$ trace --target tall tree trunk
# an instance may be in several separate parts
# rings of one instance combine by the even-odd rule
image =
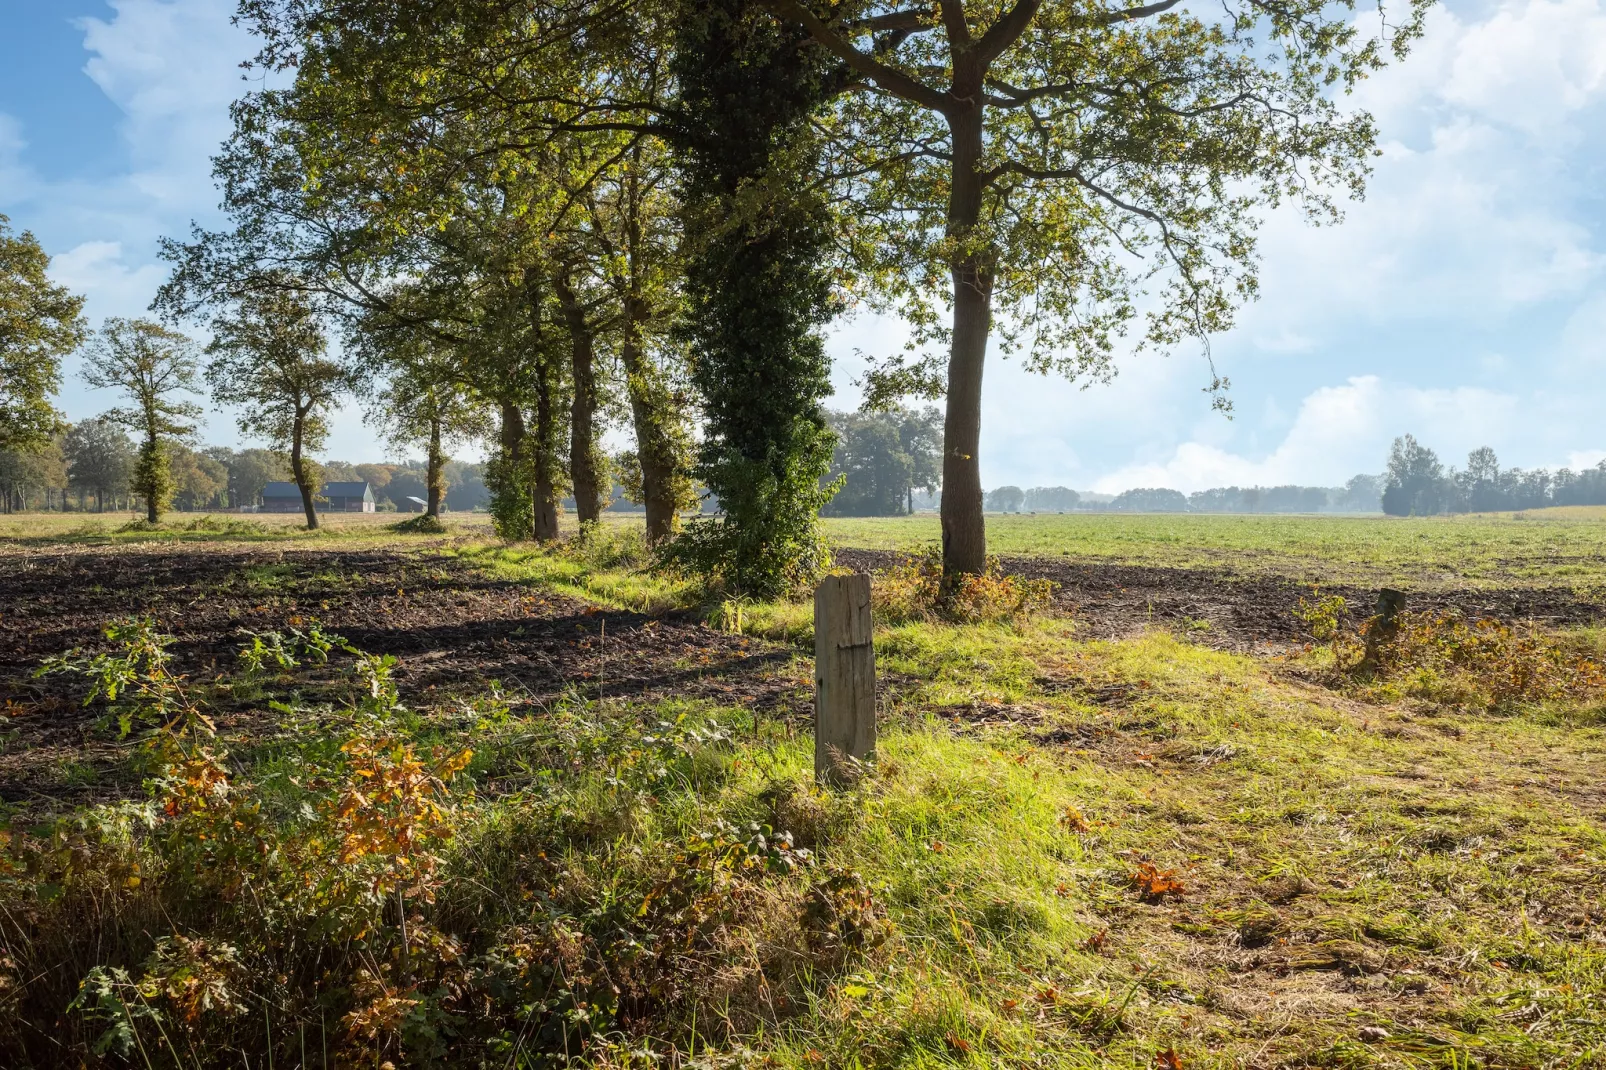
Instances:
[[[979,461],[981,390],[990,323],[993,276],[989,253],[969,244],[980,217],[983,183],[979,172],[983,149],[982,109],[978,106],[949,115],[953,157],[947,229],[960,248],[952,263],[953,307],[951,349],[947,383],[943,468],[943,495],[940,508],[944,580],[949,581],[961,574],[977,574],[985,569],[986,543]]]
[[[487,482],[492,494],[491,508],[498,536],[510,540],[529,539],[533,533],[533,513],[530,494],[531,484],[528,459],[530,444],[523,411],[517,400],[504,397],[500,402],[501,413],[499,453],[487,470]]]
[[[554,542],[559,536],[559,517],[561,509],[556,474],[559,464],[556,448],[557,435],[553,377],[549,365],[543,367],[538,380],[536,413],[534,493],[534,538],[541,543]]]
[[[437,407],[432,413],[431,419],[427,461],[427,515],[433,518],[438,517],[443,491],[443,478],[444,456],[442,452],[442,421]]]
[[[626,170],[623,225],[624,277],[616,280],[622,290],[623,337],[621,351],[641,473],[647,542],[653,546],[671,537],[678,527],[679,491],[687,461],[685,444],[678,434],[680,417],[678,402],[647,355],[646,328],[653,311],[644,296],[645,246],[643,227],[643,198],[640,168],[632,167]]]
[[[595,414],[597,406],[597,390],[594,366],[594,331],[565,270],[555,273],[555,287],[571,343],[572,386],[570,424],[570,476],[578,519],[582,524],[595,522],[601,517],[603,492],[595,430]]]
[[[302,457],[302,444],[304,425],[304,413],[298,411],[295,416],[292,432],[292,447],[290,460],[293,476],[301,495],[308,530],[317,530],[319,525],[314,499],[314,492],[309,483]]]
[[[627,389],[637,444],[637,456],[641,468],[647,539],[649,544],[657,544],[673,535],[678,524],[678,503],[675,489],[677,470],[681,461],[674,434],[674,399],[645,353],[644,324],[647,315],[646,304],[632,291],[626,296],[624,304],[624,334],[620,352],[627,379]]]
[[[160,447],[159,440],[153,430],[148,436],[145,447],[149,468],[145,498],[148,523],[154,525],[159,522],[158,501],[160,496],[156,492],[157,471],[160,465],[159,451]]]

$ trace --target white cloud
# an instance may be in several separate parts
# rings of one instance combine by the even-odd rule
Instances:
[[[1357,320],[1385,323],[1453,317],[1487,324],[1523,306],[1582,294],[1606,264],[1587,219],[1592,191],[1577,179],[1603,161],[1596,132],[1606,120],[1606,4],[1601,0],[1509,0],[1480,19],[1439,5],[1430,14],[1427,33],[1404,63],[1387,69],[1360,87],[1354,101],[1374,114],[1384,138],[1365,201],[1347,206],[1345,221],[1337,227],[1311,228],[1292,209],[1273,214],[1263,232],[1264,276],[1263,299],[1244,314],[1244,341],[1266,353],[1286,352],[1279,338],[1319,336],[1324,345]]]
[[[231,128],[227,105],[246,90],[238,64],[252,53],[249,35],[229,22],[233,4],[222,0],[110,0],[116,15],[109,21],[87,17],[76,22],[85,35],[85,48],[92,53],[84,71],[125,114],[121,132],[131,148],[135,168],[124,180],[133,192],[148,201],[147,210],[192,214],[216,201],[209,177],[209,159]]]
[[[160,265],[149,263],[130,266],[119,241],[90,241],[52,258],[50,273],[57,282],[78,293],[93,293],[99,307],[110,310],[106,314],[135,316],[141,314],[166,274]]]
[[[1477,388],[1425,389],[1389,383],[1375,376],[1362,376],[1340,385],[1320,388],[1305,398],[1291,428],[1278,446],[1265,457],[1255,459],[1195,440],[1183,443],[1161,462],[1128,465],[1095,482],[1094,490],[1113,493],[1133,487],[1168,487],[1186,492],[1227,485],[1340,484],[1354,474],[1379,470],[1389,442],[1402,430],[1410,430],[1450,460],[1497,438],[1512,425],[1520,402],[1514,397]]]
[[[29,196],[36,180],[32,172],[22,161],[22,154],[27,146],[21,122],[10,114],[0,112],[0,211],[4,211],[4,206],[20,202]]]
[[[1455,42],[1454,51],[1440,50],[1448,60],[1440,92],[1442,100],[1540,137],[1554,133],[1577,113],[1598,103],[1606,92],[1606,12],[1597,0],[1508,0],[1487,20],[1467,25],[1446,12],[1440,19],[1446,42]]]

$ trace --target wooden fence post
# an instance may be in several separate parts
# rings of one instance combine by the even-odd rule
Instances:
[[[855,762],[872,759],[875,745],[875,669],[871,619],[871,586],[868,574],[827,576],[815,590],[815,769],[817,781],[833,785],[846,784],[854,778]]]

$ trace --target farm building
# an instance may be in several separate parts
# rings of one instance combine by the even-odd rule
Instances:
[[[351,481],[349,482],[329,482],[324,485],[320,496],[327,500],[327,506],[319,502],[319,508],[334,512],[375,512],[375,500],[370,484],[365,481]]]
[[[314,500],[319,512],[375,512],[375,504],[371,485],[365,481],[327,482]],[[274,481],[266,484],[262,493],[262,512],[301,512],[303,507],[299,490],[295,483],[286,481]]]

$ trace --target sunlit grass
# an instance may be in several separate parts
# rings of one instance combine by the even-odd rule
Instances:
[[[1520,513],[1418,518],[1295,515],[1080,514],[988,515],[988,546],[993,553],[1064,557],[1075,560],[1276,574],[1310,582],[1379,583],[1398,582],[1437,587],[1520,584],[1583,587],[1606,587],[1606,508],[1571,508]],[[828,538],[839,547],[912,550],[936,544],[941,534],[935,514],[895,518],[838,518],[823,521]]]
[[[595,1065],[622,1066],[645,1044],[671,1065],[798,1067],[1147,1067],[1173,1049],[1184,1066],[1585,1067],[1606,1061],[1606,955],[1598,906],[1606,892],[1606,712],[1585,703],[1511,703],[1480,713],[1433,691],[1323,687],[1319,651],[1288,662],[1213,651],[1166,630],[1119,641],[1086,640],[1073,617],[1049,615],[984,625],[881,622],[874,641],[883,682],[877,757],[857,787],[831,792],[814,786],[808,723],[704,701],[590,701],[578,693],[542,707],[509,696],[406,694],[393,728],[423,753],[474,751],[449,807],[455,833],[419,919],[466,947],[470,972],[521,954],[571,967],[580,948],[658,993],[635,1018],[594,1039]],[[84,968],[122,955],[133,969],[168,922],[248,949],[264,978],[309,959],[318,919],[289,917],[273,904],[198,901],[178,863],[143,846],[136,808],[121,804],[69,815],[75,881],[96,878],[94,910],[49,930],[76,950],[37,965],[15,929],[0,928],[20,983],[0,989],[0,1014],[36,971],[70,999]],[[448,555],[496,577],[617,609],[695,614],[710,625],[808,647],[813,609],[806,599],[758,604],[716,597],[685,577],[657,570],[627,521],[591,539],[547,548],[505,545],[473,533],[410,542],[373,527],[340,535]],[[295,804],[310,769],[339,760],[340,709],[280,705],[265,738],[258,726],[224,731],[232,772],[290,843],[308,818]],[[813,853],[798,869],[744,870],[673,910],[662,906],[706,838],[755,827]],[[1143,517],[1038,518],[992,525],[996,542],[1085,532],[1085,544],[1159,563],[1204,560]],[[1321,531],[1358,554],[1363,538],[1332,535],[1337,518],[1249,518],[1212,536],[1237,547],[1265,545],[1276,570],[1298,566]],[[1500,540],[1501,552],[1538,553],[1516,519],[1459,518],[1399,532]],[[816,941],[824,888],[864,888],[872,905],[839,925],[857,941],[827,949]],[[317,1018],[294,981],[264,986],[265,1036]],[[34,889],[13,869],[7,909],[41,928],[61,891]],[[239,579],[266,592],[299,581],[294,568],[254,560]],[[1428,558],[1386,525],[1379,558],[1409,573]],[[1145,898],[1133,878],[1146,866],[1182,886],[1180,893]],[[923,522],[917,518],[832,528],[899,539]],[[320,1000],[349,1000],[350,977],[325,975],[307,990]],[[268,697],[260,681],[208,683],[240,703]],[[1568,646],[1596,657],[1605,649],[1599,627],[1566,634]],[[421,1046],[385,1051],[398,1066],[445,1064]],[[382,948],[396,922],[377,907],[366,944]],[[502,1028],[482,1002],[462,1029]],[[351,951],[333,944],[315,953],[320,971]],[[292,673],[273,682],[276,695],[300,685]]]

